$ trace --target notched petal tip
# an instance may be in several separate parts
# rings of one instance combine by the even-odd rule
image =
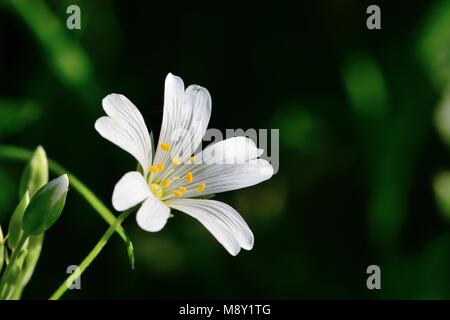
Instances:
[[[210,113],[212,102],[211,95],[207,89],[201,86],[197,85],[191,85],[186,89],[186,93],[189,98],[194,106],[200,106],[205,107]]]
[[[119,100],[123,99],[124,98],[128,100],[124,95],[115,93],[110,93],[112,94],[109,94],[102,99],[102,103],[103,109],[107,112],[108,105],[113,104]]]
[[[192,84],[194,85],[189,85],[185,92],[187,92],[193,95],[200,96],[210,100],[211,98],[209,91],[206,88],[199,85],[198,85]]]
[[[104,137],[105,127],[105,121],[109,121],[109,117],[105,116],[103,116],[99,118],[95,121],[94,127],[97,132],[103,137]]]
[[[117,93],[111,93],[107,95],[102,99],[102,103],[106,101],[108,101],[112,100],[125,98],[128,99],[125,95]]]
[[[257,151],[257,157],[261,157],[264,153],[264,149],[260,148],[258,148]]]
[[[241,247],[245,250],[249,251],[253,249],[254,243],[254,237],[253,232],[252,234],[250,230],[250,234],[248,239],[246,240],[249,242],[245,243],[241,243]]]
[[[118,146],[129,153],[141,164],[143,168],[148,168],[152,159],[151,143],[149,133],[142,115],[135,105],[127,98],[123,95],[119,94],[110,94],[103,99],[103,108],[107,115],[97,119],[94,126],[97,132],[104,138]]]
[[[227,252],[234,257],[238,255],[240,251],[240,246],[237,250],[233,250],[226,248]]]

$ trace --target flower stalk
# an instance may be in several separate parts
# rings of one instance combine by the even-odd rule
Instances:
[[[12,296],[16,289],[16,279],[17,281],[16,271],[20,269],[23,261],[19,261],[23,251],[22,248],[24,247],[25,243],[28,239],[28,237],[22,234],[18,242],[16,248],[10,258],[9,263],[6,268],[1,278],[0,285],[0,300],[8,299]]]
[[[78,271],[71,274],[59,287],[50,298],[50,300],[58,300],[67,290],[74,281],[81,275],[97,256],[102,250],[118,226],[119,228],[121,224],[134,210],[129,210],[122,213],[117,218],[110,226],[91,251],[81,263]]]

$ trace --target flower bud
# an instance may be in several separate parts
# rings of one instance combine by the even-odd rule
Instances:
[[[28,163],[22,175],[20,183],[19,193],[20,199],[27,190],[31,198],[35,192],[48,182],[48,163],[46,153],[42,146],[38,146],[35,151],[31,159]]]
[[[46,231],[55,223],[61,214],[64,207],[69,184],[68,175],[63,175],[49,182],[36,192],[25,211],[22,224],[24,233],[27,235],[36,235]]]

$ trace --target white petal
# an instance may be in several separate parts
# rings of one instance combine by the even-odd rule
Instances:
[[[219,201],[209,200],[187,199],[172,199],[166,203],[171,207],[181,211],[195,218],[207,228],[212,234],[225,248],[228,252],[234,256],[238,254],[241,248],[248,250],[253,249],[254,237],[250,229],[238,212],[228,205]]]
[[[211,98],[208,92],[205,88],[195,85],[189,86],[184,92],[184,85],[182,79],[171,74],[169,74],[166,79],[165,85],[164,108],[163,119],[160,136],[155,155],[154,163],[161,162],[167,166],[175,155],[183,161],[192,155],[200,144],[207,128],[211,112]],[[171,152],[164,152],[159,146],[164,143],[171,146]]]
[[[181,160],[185,160],[193,154],[201,143],[207,129],[211,114],[211,108],[212,104],[211,97],[207,89],[197,85],[190,85],[186,90],[186,96],[192,109],[191,116],[189,123],[186,124],[185,131],[190,134],[184,137],[177,146],[178,150],[173,151],[175,154],[179,154]]]
[[[183,172],[192,172],[193,178],[192,183],[187,183],[185,179],[185,175],[180,175],[181,179],[177,180],[171,184],[167,190],[167,194],[181,186],[186,187],[188,191],[184,194],[184,197],[195,197],[234,190],[243,188],[255,185],[270,178],[273,174],[273,168],[270,163],[262,159],[253,159],[244,164],[211,164],[213,165],[203,164],[183,165]],[[197,192],[196,189],[201,183],[206,183],[206,188],[201,192]]]
[[[190,171],[196,174],[199,174],[201,170],[205,169],[205,165],[222,164],[246,164],[262,155],[264,151],[263,149],[258,149],[255,143],[247,137],[240,136],[227,139],[210,145],[201,152],[195,155],[195,164],[203,164],[203,166],[192,166],[186,165],[178,166],[174,172],[170,176],[175,177],[173,176],[183,177]],[[178,183],[173,185],[172,189],[177,188],[185,182],[183,180]],[[270,167],[267,175],[272,175]],[[198,181],[194,182],[198,184]]]
[[[143,176],[138,172],[128,172],[119,180],[115,186],[113,193],[112,200],[113,207],[118,211],[123,211],[133,207],[149,197],[151,193],[147,184]]]
[[[202,152],[196,155],[195,154],[196,161],[200,161],[207,164],[230,164],[243,163],[258,158],[263,153],[263,149],[258,149],[255,143],[247,137],[240,136],[227,139],[210,145]]]
[[[143,229],[150,232],[156,232],[161,230],[165,225],[170,214],[170,208],[164,204],[157,198],[152,194],[143,202],[141,207],[138,211],[136,217],[137,224]]]
[[[103,117],[97,120],[95,124],[95,129],[99,132],[101,136],[115,144],[129,153],[139,162],[146,173],[152,161],[152,151],[149,133],[142,116],[138,109],[125,96],[118,94],[111,94],[104,98],[102,103],[105,111],[109,117]]]

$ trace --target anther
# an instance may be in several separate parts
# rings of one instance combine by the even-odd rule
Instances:
[[[178,191],[179,190],[174,190],[173,193],[176,197],[181,197],[182,196],[182,192]]]
[[[177,156],[175,156],[172,160],[172,164],[176,166],[180,165],[181,163],[181,161],[179,157]]]
[[[163,187],[164,188],[168,187],[171,183],[171,180],[169,179],[167,179],[165,180],[161,183],[162,188]]]
[[[206,185],[205,183],[201,183],[196,189],[197,192],[201,192],[205,190],[206,186]]]
[[[159,171],[160,171],[164,170],[164,166],[165,167],[163,163],[157,163],[157,165],[156,166]]]
[[[160,144],[161,149],[166,152],[170,151],[171,150],[171,146],[165,143],[161,143],[163,144]]]
[[[157,173],[158,172],[158,168],[154,166],[151,166],[149,169],[150,172],[153,173]]]

